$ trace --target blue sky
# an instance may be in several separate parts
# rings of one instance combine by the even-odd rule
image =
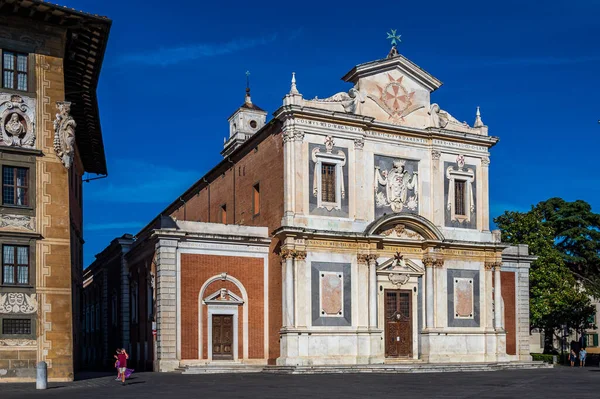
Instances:
[[[281,99],[288,90],[292,70],[297,73],[298,87],[305,97],[324,97],[349,88],[340,78],[355,65],[385,57],[390,47],[385,33],[394,27],[403,37],[398,51],[445,83],[431,98],[459,119],[473,123],[476,105],[481,106],[483,120],[501,141],[491,150],[490,183],[492,218],[506,210],[527,210],[532,204],[557,195],[569,200],[586,199],[600,213],[600,178],[597,158],[600,141],[599,80],[597,76],[600,53],[598,48],[600,3],[596,1],[542,2],[449,2],[445,1],[380,3],[344,1],[296,2],[233,1],[209,2],[182,0],[173,3],[155,0],[59,0],[63,5],[110,17],[114,20],[98,90],[109,178],[85,184],[85,266],[115,237],[126,232],[135,233],[177,196],[221,159],[219,153],[228,130],[227,118],[243,101],[246,69],[251,71],[252,101],[271,113],[281,105]]]

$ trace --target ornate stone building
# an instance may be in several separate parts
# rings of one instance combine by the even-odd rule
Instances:
[[[35,363],[46,360],[50,380],[60,381],[72,380],[80,343],[79,299],[82,281],[82,177],[85,172],[107,174],[96,97],[96,87],[111,21],[103,17],[87,14],[43,1],[0,0],[0,166],[2,170],[2,202],[0,206],[0,238],[2,261],[0,272],[0,381],[35,378]]]
[[[459,121],[431,101],[431,95],[443,83],[395,51],[395,46],[386,58],[356,66],[342,78],[352,86],[349,91],[326,98],[305,99],[299,91],[293,74],[291,88],[270,123],[264,125],[264,112],[252,104],[249,91],[245,102],[230,119],[230,137],[222,153],[227,157],[179,197],[140,233],[124,257],[130,276],[131,346],[134,358],[152,358],[155,370],[166,371],[185,365],[228,360],[248,364],[310,365],[331,364],[372,364],[402,360],[433,362],[496,362],[529,360],[528,269],[532,259],[526,246],[508,247],[489,228],[489,151],[498,141],[483,123],[478,109],[473,126]],[[150,343],[154,342],[154,352],[139,355]],[[140,324],[142,312],[149,316]],[[143,310],[141,297],[149,307]]]

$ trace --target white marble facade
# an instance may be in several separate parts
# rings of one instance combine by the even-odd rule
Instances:
[[[490,149],[499,139],[489,135],[478,108],[473,126],[457,120],[431,101],[431,93],[441,86],[441,82],[402,56],[397,55],[354,67],[343,79],[353,85],[348,93],[339,93],[324,99],[304,99],[294,75],[291,90],[274,116],[283,124],[284,156],[284,217],[276,235],[282,242],[283,312],[279,365],[344,364],[377,363],[407,359],[439,362],[528,360],[528,270],[531,259],[526,248],[508,248],[490,231],[488,176]],[[515,329],[507,333],[517,335],[508,355],[500,271],[515,272]],[[331,273],[343,287],[323,293],[322,282]],[[510,263],[503,263],[503,252],[510,253]],[[337,315],[328,314],[333,307],[340,309]],[[334,179],[329,189],[323,179]]]

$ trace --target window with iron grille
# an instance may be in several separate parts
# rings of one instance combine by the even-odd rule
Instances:
[[[459,180],[455,180],[455,215],[466,215],[465,204],[465,190],[466,182]]]
[[[29,246],[23,246],[3,245],[2,264],[3,264],[2,281],[3,284],[12,285],[29,285]]]
[[[329,202],[331,203],[336,202],[336,165],[334,164],[323,163],[321,169],[322,176],[321,185],[321,200],[324,202]]]
[[[29,335],[32,333],[31,328],[31,319],[2,319],[2,335]]]
[[[2,87],[22,91],[28,91],[28,55],[26,54],[9,51],[2,51]]]
[[[2,187],[3,195],[3,204],[6,205],[25,206],[29,206],[29,192],[28,188],[29,182],[29,169],[27,168],[7,166],[3,166],[3,183]]]

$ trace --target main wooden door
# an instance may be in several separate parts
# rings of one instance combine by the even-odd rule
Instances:
[[[412,292],[409,290],[385,290],[385,353],[386,357],[412,357]]]
[[[233,315],[212,315],[212,356],[213,360],[233,360],[233,346],[234,342],[233,337]]]

